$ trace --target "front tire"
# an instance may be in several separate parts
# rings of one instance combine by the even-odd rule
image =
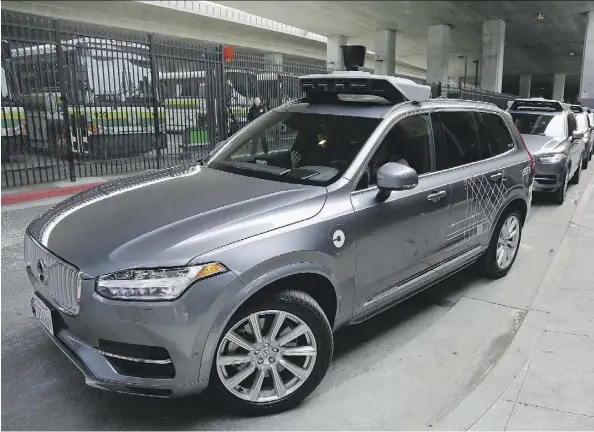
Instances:
[[[590,156],[591,153],[589,151],[588,154],[586,154],[582,162],[582,167],[583,169],[587,169],[589,164]]]
[[[581,174],[583,165],[580,162],[576,171],[570,181],[570,184],[575,185],[579,184],[581,178]],[[583,154],[579,157],[582,158],[583,158]]]
[[[229,322],[218,344],[211,374],[211,382],[216,392],[229,409],[244,415],[263,415],[281,412],[296,406],[316,388],[326,374],[333,352],[333,337],[330,325],[322,309],[310,295],[296,290],[285,290],[267,299],[240,309]]]
[[[567,168],[564,174],[563,181],[563,182],[561,186],[553,193],[553,202],[558,205],[562,205],[564,202],[566,197],[568,185],[568,179],[569,171]]]
[[[519,210],[515,208],[511,208],[502,214],[497,223],[493,232],[488,249],[481,258],[480,264],[484,275],[489,278],[494,279],[498,279],[506,275],[510,270],[514,263],[518,253],[521,240],[522,228],[522,218]]]

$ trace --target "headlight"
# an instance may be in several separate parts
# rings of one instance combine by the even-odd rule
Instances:
[[[226,267],[218,263],[211,263],[202,265],[181,268],[165,269],[136,269],[120,271],[97,278],[96,292],[103,297],[110,299],[135,300],[139,301],[172,300],[180,296],[193,282],[228,271]]]
[[[552,154],[547,154],[541,155],[539,156],[539,160],[542,164],[543,163],[553,164],[561,162],[564,158],[564,154],[562,153],[554,153]]]

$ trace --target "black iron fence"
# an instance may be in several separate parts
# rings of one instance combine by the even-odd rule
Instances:
[[[463,87],[443,86],[440,84],[432,84],[432,97],[436,98],[439,97],[453,99],[458,99],[479,101],[492,103],[502,109],[507,109],[507,102],[518,98],[518,96],[509,94],[499,93],[493,92],[472,87]]]
[[[301,96],[298,79],[300,75],[327,72],[325,62],[305,62],[285,60],[281,64],[262,56],[237,53],[231,58],[222,46],[166,37],[159,35],[106,28],[2,11],[2,132],[1,167],[2,187],[8,187],[164,168],[202,157],[221,141],[247,124],[249,109],[257,95],[268,110]],[[444,87],[436,85],[432,89],[433,97],[458,98],[491,102],[503,108],[514,96],[467,88]]]
[[[223,46],[165,37],[158,35],[123,31],[2,11],[2,186],[6,187],[163,168],[201,157],[221,141],[246,124],[248,111],[256,96],[260,97],[264,106],[270,109],[299,96],[298,75],[327,72],[325,62],[309,63],[286,60],[281,64],[260,56],[237,53],[232,59],[225,56]]]

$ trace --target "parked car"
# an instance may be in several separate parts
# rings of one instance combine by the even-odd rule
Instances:
[[[588,156],[588,160],[591,161],[592,157],[594,154],[594,113],[593,113],[591,108],[587,108],[587,113],[590,126],[590,151]]]
[[[172,168],[109,183],[65,200],[30,224],[25,236],[26,269],[35,288],[32,310],[52,339],[85,375],[86,383],[99,389],[161,397],[181,396],[199,392],[210,386],[229,406],[239,411],[260,414],[281,411],[296,405],[316,388],[328,370],[333,351],[333,332],[342,327],[364,321],[475,262],[490,279],[508,274],[518,254],[523,228],[531,203],[534,162],[508,114],[490,103],[430,98],[430,88],[405,79],[354,71],[302,77],[299,82],[306,97],[274,109],[242,129],[201,163],[191,166]],[[264,136],[274,151],[253,153],[252,141]]]
[[[592,142],[594,139],[594,135],[592,131],[593,124],[591,124],[587,111],[590,109],[580,106],[582,105],[571,105],[570,109],[574,114],[576,118],[578,132],[582,132],[584,135],[583,140],[585,149],[584,154],[584,158],[582,162],[582,168],[587,169],[589,162],[592,149]]]
[[[576,118],[569,105],[557,101],[538,98],[518,99],[513,102],[508,110],[528,149],[534,157],[536,164],[536,172],[534,182],[534,192],[551,192],[555,202],[562,205],[565,201],[568,185],[579,183],[584,159],[587,152],[585,147],[583,127],[579,127]]]

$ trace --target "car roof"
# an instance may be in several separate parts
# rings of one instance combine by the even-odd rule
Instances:
[[[304,100],[300,100],[289,103],[276,109],[280,111],[332,115],[340,115],[356,117],[375,118],[383,118],[393,111],[405,112],[414,109],[440,110],[446,108],[456,108],[461,110],[476,111],[484,111],[505,112],[493,103],[477,101],[454,99],[436,98],[421,102],[411,102],[409,101],[394,105],[389,103],[352,101],[343,101],[319,104],[320,103],[310,104]]]
[[[311,104],[299,99],[298,101],[281,106],[277,110],[286,112],[299,113],[343,116],[373,118],[381,119],[392,108],[391,104],[370,103],[358,102],[348,102],[340,101],[336,103],[326,104]]]

